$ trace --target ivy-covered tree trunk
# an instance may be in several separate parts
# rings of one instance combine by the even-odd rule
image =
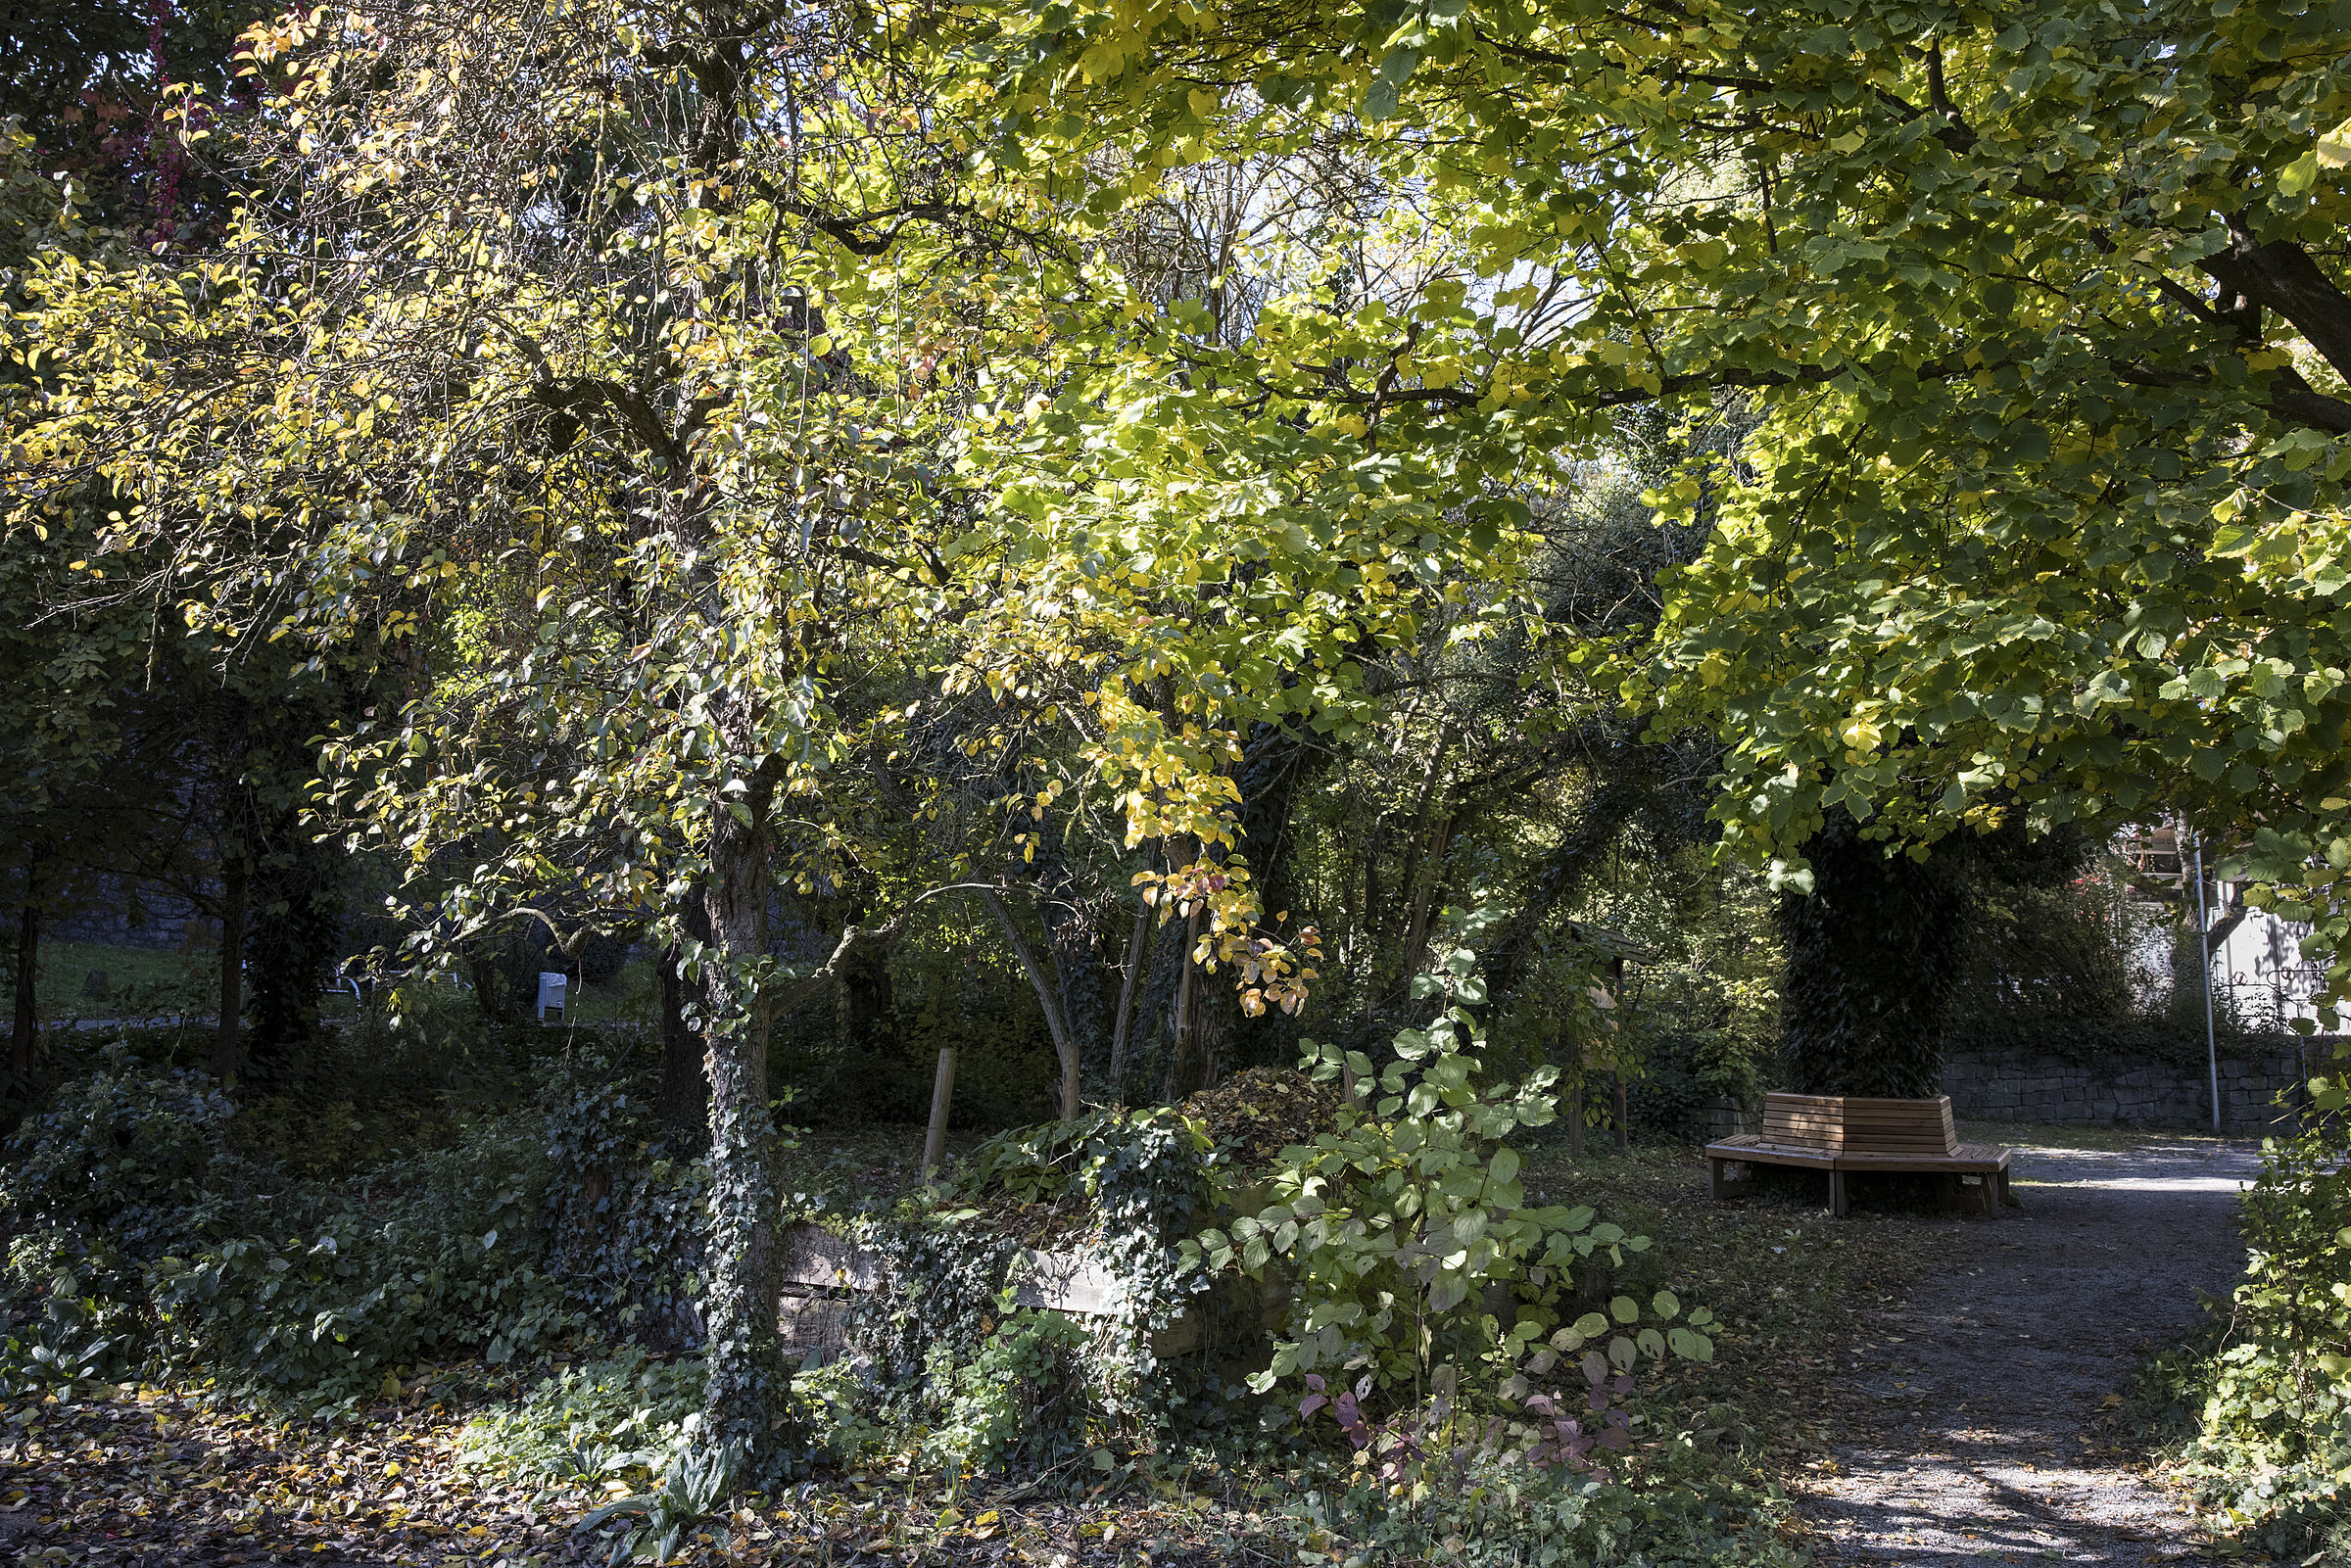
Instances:
[[[715,807],[702,903],[714,951],[699,969],[708,1011],[704,1025],[709,1082],[712,1181],[708,1272],[703,1304],[707,1375],[703,1412],[707,1442],[738,1447],[753,1477],[769,1478],[787,1455],[790,1379],[778,1332],[781,1286],[780,1200],[773,1165],[778,1133],[771,1110],[767,1066],[768,1022],[756,978],[767,960],[768,901],[771,888],[767,815],[772,783],[761,781],[746,793]]]
[[[1839,809],[1805,848],[1815,878],[1812,894],[1784,896],[1777,914],[1789,955],[1783,999],[1783,1028],[1793,1089],[1804,1093],[1899,1098],[1932,1097],[1942,1092],[1947,1007],[1963,967],[1968,881],[1958,854],[1919,862],[1861,836],[1858,823]]]

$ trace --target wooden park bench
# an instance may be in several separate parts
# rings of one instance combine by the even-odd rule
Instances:
[[[2010,1149],[1992,1145],[1960,1143],[1956,1137],[1949,1099],[1885,1099],[1800,1095],[1777,1092],[1766,1095],[1763,1131],[1708,1144],[1711,1195],[1724,1200],[1746,1196],[1747,1178],[1730,1179],[1727,1166],[1772,1164],[1823,1170],[1828,1176],[1831,1212],[1842,1218],[1848,1211],[1847,1176],[1859,1172],[1922,1172],[1940,1176],[1945,1207],[1980,1208],[1987,1215],[1998,1217],[2006,1205]]]

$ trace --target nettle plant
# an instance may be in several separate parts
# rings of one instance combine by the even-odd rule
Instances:
[[[1289,1291],[1289,1330],[1252,1385],[1264,1395],[1291,1377],[1303,1381],[1302,1418],[1328,1409],[1366,1462],[1397,1472],[1442,1451],[1453,1462],[1507,1452],[1535,1463],[1589,1470],[1599,1454],[1630,1446],[1629,1418],[1621,1407],[1638,1364],[1669,1356],[1710,1359],[1709,1315],[1660,1290],[1646,1307],[1627,1295],[1570,1320],[1579,1268],[1605,1258],[1612,1267],[1651,1245],[1582,1207],[1529,1205],[1510,1134],[1555,1120],[1558,1070],[1544,1066],[1518,1081],[1479,1086],[1479,1025],[1468,1009],[1486,998],[1470,938],[1496,917],[1453,910],[1443,968],[1415,981],[1416,995],[1445,997],[1447,1008],[1427,1028],[1400,1032],[1393,1061],[1375,1077],[1367,1057],[1310,1042],[1300,1066],[1323,1082],[1348,1074],[1359,1087],[1330,1129],[1282,1153],[1271,1176],[1271,1202],[1187,1243],[1187,1258],[1209,1272],[1235,1271]]]

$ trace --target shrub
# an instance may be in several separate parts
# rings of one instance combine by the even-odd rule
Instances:
[[[1684,1323],[1671,1293],[1658,1292],[1649,1307],[1657,1321],[1642,1329],[1643,1306],[1627,1295],[1611,1299],[1608,1312],[1563,1321],[1580,1262],[1646,1251],[1649,1242],[1597,1219],[1590,1207],[1527,1207],[1518,1179],[1521,1158],[1503,1140],[1518,1128],[1545,1125],[1554,1118],[1556,1069],[1541,1068],[1522,1081],[1480,1090],[1477,1022],[1466,1007],[1485,997],[1473,951],[1464,945],[1447,955],[1442,979],[1422,975],[1415,989],[1454,1002],[1424,1030],[1405,1030],[1393,1042],[1396,1059],[1374,1079],[1369,1059],[1317,1046],[1303,1064],[1322,1082],[1350,1072],[1367,1086],[1368,1104],[1341,1105],[1335,1129],[1282,1152],[1271,1175],[1271,1203],[1202,1234],[1185,1252],[1213,1274],[1236,1270],[1261,1280],[1277,1267],[1289,1276],[1290,1321],[1256,1388],[1263,1392],[1297,1373],[1349,1382],[1367,1377],[1364,1397],[1416,1395],[1465,1368],[1486,1368],[1498,1398],[1523,1402],[1538,1390],[1528,1377],[1605,1338],[1605,1358],[1624,1374],[1643,1356],[1711,1355],[1703,1310]]]
[[[1802,1560],[1778,1538],[1789,1511],[1784,1500],[1723,1475],[1690,1445],[1676,1441],[1655,1473],[1629,1483],[1520,1462],[1505,1450],[1447,1458],[1437,1475],[1415,1474],[1401,1483],[1381,1477],[1376,1466],[1316,1466],[1280,1519],[1301,1559],[1363,1567],[1423,1563],[1435,1568],[1580,1568],[1586,1564],[1629,1568],[1794,1568]]]
[[[463,1147],[377,1164],[352,1182],[303,1181],[275,1163],[251,1159],[233,1148],[234,1111],[206,1078],[184,1071],[149,1069],[118,1047],[95,1069],[62,1085],[50,1106],[19,1128],[0,1175],[0,1220],[11,1239],[5,1280],[12,1323],[0,1375],[19,1382],[147,1373],[204,1378],[290,1397],[303,1406],[347,1406],[373,1392],[392,1366],[481,1348],[497,1360],[561,1332],[577,1321],[541,1264],[542,1239],[535,1231],[546,1171],[538,1117],[511,1117],[476,1124]]]
[[[1709,1119],[1712,1100],[1718,1094],[1739,1092],[1715,1087],[1720,1072],[1709,1082],[1709,1069],[1722,1066],[1709,1055],[1708,1047],[1714,1043],[1705,1036],[1658,1031],[1649,1034],[1638,1071],[1627,1083],[1627,1107],[1632,1133],[1645,1140],[1703,1141],[1711,1134]],[[1728,1074],[1735,1084],[1745,1082],[1734,1067]]]
[[[2351,1174],[2341,1115],[2351,1098],[2343,1082],[2316,1076],[2312,1095],[2328,1118],[2266,1146],[2263,1172],[2243,1201],[2248,1259],[2227,1324],[2208,1342],[2158,1360],[2154,1382],[2175,1402],[2191,1408],[2194,1431],[2182,1455],[2182,1474],[2244,1544],[2290,1558],[2336,1561],[2351,1555]]]
[[[217,1185],[232,1109],[209,1079],[187,1071],[147,1069],[119,1045],[106,1053],[97,1069],[61,1086],[47,1110],[27,1118],[8,1141],[6,1166],[0,1169],[0,1227],[10,1238],[9,1281],[13,1290],[34,1289],[63,1265],[84,1274],[107,1295],[135,1294],[139,1269],[223,1215]]]
[[[481,1127],[461,1150],[437,1152],[376,1167],[356,1198],[346,1190],[310,1187],[279,1200],[282,1222],[162,1259],[150,1270],[158,1360],[167,1374],[209,1375],[284,1395],[310,1408],[349,1407],[374,1393],[387,1370],[398,1364],[479,1350],[495,1364],[577,1326],[558,1285],[542,1267],[543,1246],[533,1232],[545,1178],[537,1118],[518,1117]]]
[[[1010,1290],[999,1295],[994,1328],[968,1359],[959,1360],[945,1346],[933,1352],[928,1371],[944,1406],[925,1441],[926,1455],[952,1475],[964,1469],[986,1471],[1021,1463],[1041,1469],[1090,1444],[1090,1428],[1102,1417],[1084,1362],[1091,1336],[1072,1317],[1064,1312],[1015,1307]]]

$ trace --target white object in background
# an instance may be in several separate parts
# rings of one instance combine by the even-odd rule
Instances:
[[[539,1021],[544,1022],[551,1007],[560,1016],[565,1016],[567,976],[561,972],[541,972],[539,978],[537,1013]]]

